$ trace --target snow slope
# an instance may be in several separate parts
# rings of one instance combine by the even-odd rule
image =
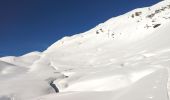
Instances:
[[[6,57],[0,58],[0,100],[66,100],[137,100],[169,100],[168,92],[170,94],[169,72],[170,68],[170,28],[170,0],[165,0],[150,7],[139,8],[120,16],[112,18],[105,22],[100,24],[89,31],[69,37],[65,37],[53,44],[42,53],[36,52],[31,53],[18,57]],[[58,89],[60,93],[55,94],[55,85]]]
[[[9,56],[0,58],[0,60],[13,64],[17,65],[18,66],[27,67],[33,64],[33,62],[39,59],[41,54],[40,52],[32,52],[30,53],[29,53],[19,57]]]

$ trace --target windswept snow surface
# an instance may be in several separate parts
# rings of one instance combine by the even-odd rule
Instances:
[[[139,8],[120,16],[112,18],[105,22],[86,32],[69,37],[65,37],[53,44],[46,50],[42,53],[38,52],[34,52],[18,57],[4,57],[0,58],[0,100],[169,100],[170,90],[170,50],[170,2],[169,0],[165,0],[150,7]],[[56,88],[54,89],[55,85],[60,92],[56,94]]]

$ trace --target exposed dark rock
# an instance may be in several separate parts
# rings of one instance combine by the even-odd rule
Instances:
[[[99,34],[99,31],[97,29],[96,34]]]
[[[139,16],[143,13],[141,12],[135,12],[135,14],[132,14],[131,17],[134,18],[135,16]]]
[[[57,94],[59,91],[59,90],[53,82],[52,80],[50,83],[50,85],[55,91]]]
[[[134,18],[134,14],[132,14],[131,17]]]
[[[160,10],[155,10],[155,13],[160,13],[162,11]]]
[[[154,13],[149,15],[146,17],[151,18],[155,16],[155,14]]]
[[[142,13],[143,12],[135,12],[135,16],[140,16]]]
[[[104,32],[103,29],[98,29],[102,32]]]
[[[152,27],[155,28],[156,28],[160,26],[162,24],[156,24]]]

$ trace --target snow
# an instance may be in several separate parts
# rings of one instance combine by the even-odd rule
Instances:
[[[27,67],[33,64],[34,62],[35,61],[39,59],[41,55],[41,53],[39,52],[32,52],[27,54],[26,54],[22,56],[18,57],[9,56],[0,58],[1,61],[4,61],[18,66]]]
[[[56,94],[52,94],[45,96],[43,96],[39,98],[33,99],[34,100],[71,100],[168,100],[167,90],[166,89],[166,85],[163,83],[167,82],[167,70],[163,69],[159,69],[161,70],[156,71],[141,79],[141,80],[126,88],[120,89],[116,91],[108,91],[96,92],[92,91],[84,92],[72,92]]]
[[[34,52],[18,57],[9,56],[0,58],[0,100],[73,100],[169,100],[168,92],[170,96],[170,72],[170,33],[170,0],[165,0],[150,7],[139,8],[117,17],[112,18],[88,31],[69,37],[65,37],[53,44],[43,52]],[[55,93],[54,88],[50,86],[51,81],[59,89],[59,93]]]

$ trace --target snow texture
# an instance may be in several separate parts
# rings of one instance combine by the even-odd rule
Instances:
[[[100,24],[86,32],[74,35],[70,37],[65,37],[53,44],[43,52],[34,52],[18,57],[9,56],[0,58],[0,100],[169,100],[170,90],[170,27],[170,0],[164,0],[150,7],[139,8],[117,17],[112,18],[103,23]]]

